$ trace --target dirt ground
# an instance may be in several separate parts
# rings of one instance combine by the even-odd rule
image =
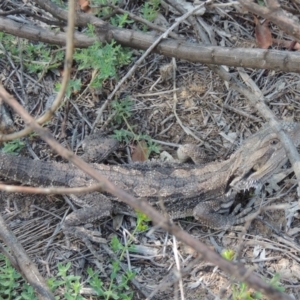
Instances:
[[[131,116],[126,120],[137,134],[147,134],[160,145],[160,152],[165,151],[176,157],[176,148],[170,144],[198,143],[204,149],[209,161],[220,161],[229,157],[245,138],[259,130],[265,121],[243,96],[238,93],[205,65],[176,60],[177,65],[175,81],[171,78],[157,81],[162,66],[172,66],[172,59],[158,54],[150,54],[130,79],[122,85],[116,98],[121,100],[128,96],[134,103]],[[193,219],[175,221],[194,237],[208,245],[214,251],[220,253],[228,248],[239,254],[238,261],[243,263],[265,279],[270,280],[276,273],[280,273],[280,282],[288,294],[300,300],[299,219],[296,181],[287,164],[280,173],[273,176],[268,184],[258,192],[242,193],[237,200],[245,204],[253,199],[253,209],[260,207],[267,208],[243,231],[233,229],[225,232],[206,229]],[[61,227],[66,214],[71,210],[63,197],[54,195],[49,196],[10,194],[1,192],[1,212],[9,226],[44,276],[49,277],[57,272],[57,263],[73,262],[71,271],[85,279],[87,266],[103,268],[106,273],[101,275],[104,282],[108,280],[111,268],[110,257],[99,244],[93,244],[104,260],[96,261],[83,242],[72,236],[69,247]],[[132,268],[142,289],[148,293],[157,292],[152,299],[180,299],[179,286],[173,271],[176,267],[176,255],[178,255],[183,273],[182,282],[185,299],[232,299],[232,279],[219,268],[201,260],[194,251],[160,229],[153,230],[150,222],[148,230],[134,234],[134,242],[139,252],[129,254]],[[85,121],[93,123],[106,98],[118,81],[113,78],[106,81],[99,91],[90,89],[80,98],[73,94],[71,100],[58,110],[46,127],[62,145],[81,154],[80,142],[91,132]],[[299,74],[264,70],[246,69],[266,97],[268,105],[278,119],[300,121]],[[0,75],[11,80],[5,80],[5,88],[15,96],[15,92],[25,91],[28,101],[27,109],[37,118],[46,108],[47,103],[54,93],[54,85],[61,80],[57,73],[49,72],[39,82],[36,75],[24,76],[22,85],[15,75],[13,66],[2,57]],[[228,47],[256,47],[253,21],[249,15],[241,17],[232,9],[223,14],[213,11],[204,16],[205,21],[219,31],[218,42]],[[122,242],[136,226],[135,218],[125,216],[119,230],[114,228],[112,218],[93,224],[93,229],[99,231],[109,244],[113,235],[117,235]],[[26,146],[20,154],[30,156],[32,151],[43,161],[61,160],[38,136],[25,140]],[[123,143],[121,149],[112,154],[105,163],[116,164],[128,162],[129,145]],[[97,130],[101,130],[113,111],[109,104],[97,126]],[[106,125],[106,134],[112,134],[115,129],[128,129],[127,125],[111,122]],[[287,210],[267,210],[268,204],[289,204]],[[179,27],[180,34],[189,36],[191,27],[188,22]],[[118,78],[122,78],[132,66],[134,62],[118,70]],[[85,71],[77,72],[75,64],[72,76],[79,78],[89,77]],[[14,124],[17,129],[23,128],[23,121],[13,113]],[[161,12],[170,23],[175,18],[161,7]],[[145,299],[140,290],[133,287],[135,299]],[[159,154],[153,154],[149,159],[159,159]],[[183,128],[189,128],[193,136],[187,134]],[[272,33],[276,34],[276,27],[271,27]],[[235,68],[229,68],[230,72],[236,72]],[[173,281],[177,283],[167,285]]]

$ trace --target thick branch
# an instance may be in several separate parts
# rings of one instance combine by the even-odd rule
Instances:
[[[63,46],[67,45],[66,44],[66,34],[63,32],[56,32],[45,29],[41,27],[36,26],[32,26],[16,22],[12,20],[5,17],[0,16],[0,31],[8,33],[16,36],[34,41],[41,42]],[[74,46],[77,47],[83,48],[87,47],[91,45],[95,42],[95,39],[79,33],[74,33]]]
[[[165,39],[153,51],[164,55],[193,62],[198,62],[208,64],[224,65],[231,66],[278,70],[289,72],[300,72],[300,57],[297,53],[284,51],[240,48],[231,48],[212,46],[202,46],[198,44],[180,42],[170,39]],[[39,27],[30,26],[16,22],[0,16],[0,31],[6,32],[20,37],[52,44],[65,45],[65,33],[55,33]],[[115,28],[108,31],[100,26],[97,31],[100,37],[106,36],[106,41],[114,39],[122,45],[138,49],[148,49],[155,41],[156,37],[149,34],[119,28]],[[96,40],[82,34],[76,33],[74,37],[74,41],[75,47],[88,47]]]
[[[3,219],[1,215],[0,216],[1,238],[5,244],[10,250],[14,258],[17,265],[16,266],[20,271],[26,279],[35,290],[37,293],[40,300],[53,300],[55,299],[53,295],[50,291],[44,279],[41,275],[36,267],[32,262],[28,256],[25,250],[8,227]]]

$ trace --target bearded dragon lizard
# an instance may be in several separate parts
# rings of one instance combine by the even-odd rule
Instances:
[[[117,165],[93,164],[94,168],[119,187],[131,193],[137,198],[146,199],[155,207],[161,210],[162,206],[172,219],[182,218],[192,216],[208,227],[224,229],[244,221],[244,212],[238,215],[228,214],[237,192],[264,184],[276,170],[286,163],[287,159],[285,149],[271,128],[265,127],[244,141],[240,148],[226,160],[221,162],[215,162],[204,165],[147,162],[124,165]],[[74,186],[74,181],[81,186],[85,186],[93,182],[84,172],[69,163],[46,162],[0,153],[0,170],[2,177],[12,179],[27,185],[44,186]],[[131,211],[126,205],[118,201],[111,201],[107,195],[95,192],[82,199],[74,202],[83,208],[69,215],[66,220],[67,226],[73,226],[95,220],[114,213],[127,212]],[[292,122],[282,122],[281,126],[291,137],[296,146],[300,143],[300,124]]]

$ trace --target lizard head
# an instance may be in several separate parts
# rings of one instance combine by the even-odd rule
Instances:
[[[233,158],[233,172],[228,184],[228,189],[241,190],[249,189],[251,187],[256,187],[264,184],[273,173],[287,162],[287,156],[283,145],[276,135],[270,127],[266,127],[252,136],[243,143],[241,147],[231,158]],[[300,145],[300,123],[290,122],[281,122],[282,129],[289,135],[296,146]]]

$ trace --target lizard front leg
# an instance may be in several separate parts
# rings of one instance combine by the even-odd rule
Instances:
[[[99,235],[93,231],[85,229],[82,225],[85,224],[90,223],[108,216],[112,214],[113,205],[111,201],[103,194],[94,192],[86,195],[82,198],[78,198],[74,196],[71,196],[73,202],[77,205],[81,207],[67,216],[65,221],[63,225],[63,230],[67,237],[70,235],[74,235],[83,241],[90,251],[96,258],[100,259],[98,255],[91,242],[91,241],[98,242],[102,242],[97,236]]]
[[[67,216],[64,226],[66,232],[74,233],[73,228],[76,227],[75,235],[82,237],[87,236],[87,231],[82,235],[82,228],[78,226],[80,225],[93,222],[111,214],[113,205],[110,200],[104,195],[100,193],[94,192],[78,197],[71,195],[72,202],[81,208]],[[109,154],[118,148],[119,144],[117,140],[112,138],[107,137],[101,132],[97,132],[83,139],[82,145],[85,153],[80,157],[88,162],[96,161],[100,162],[106,158]],[[93,180],[84,182],[83,180],[75,177],[69,181],[69,187],[87,186],[93,183]],[[90,235],[91,240],[93,240],[93,235]]]
[[[73,202],[77,205],[81,207],[66,217],[65,224],[67,227],[76,226],[88,223],[90,223],[103,218],[111,215],[113,207],[111,200],[106,197],[106,196],[98,192],[94,192],[86,195],[81,199],[74,196],[71,197]]]
[[[94,256],[99,259],[99,257],[92,244],[91,241],[101,243],[101,239],[98,238],[99,234],[96,232],[86,229],[83,225],[87,224],[111,215],[113,208],[112,202],[104,195],[98,192],[94,192],[78,197],[74,195],[69,196],[74,204],[80,207],[67,216],[63,225],[63,229],[67,237],[70,235],[74,235],[83,241]],[[85,138],[82,144],[85,152],[81,157],[83,159],[88,162],[98,161],[99,162],[106,158],[111,152],[117,149],[119,144],[117,140],[103,136],[103,133],[95,133]],[[87,186],[91,184],[89,181],[85,182],[77,178],[72,178],[69,182],[69,187]]]
[[[199,203],[193,210],[193,214],[195,219],[199,220],[202,224],[208,227],[215,229],[221,229],[225,230],[235,225],[240,224],[246,221],[245,215],[249,213],[253,209],[251,208],[243,209],[242,213],[236,214],[240,207],[241,206],[236,207],[231,214],[228,214],[229,210],[233,203],[235,195],[229,195],[231,196],[226,196],[212,200],[204,201]]]

